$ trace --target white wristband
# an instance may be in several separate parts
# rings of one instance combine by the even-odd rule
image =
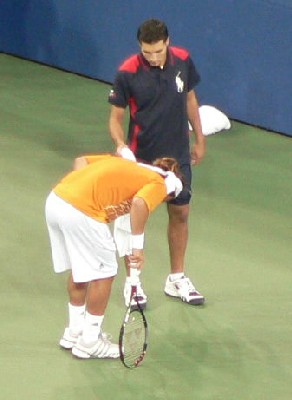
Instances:
[[[131,235],[131,240],[132,248],[137,249],[143,249],[144,245],[144,233],[137,235]]]

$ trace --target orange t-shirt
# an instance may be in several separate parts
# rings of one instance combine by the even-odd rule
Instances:
[[[122,158],[107,154],[92,156],[85,157],[88,163],[88,165],[78,170],[73,171],[63,178],[60,183],[55,186],[53,190],[55,194],[73,206],[87,215],[101,222],[109,222],[130,211],[131,204],[133,197],[139,197],[143,198],[150,212],[166,199],[167,193],[164,178],[157,173],[134,162]]]

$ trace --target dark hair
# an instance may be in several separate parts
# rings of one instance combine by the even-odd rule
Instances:
[[[169,35],[168,33],[168,29],[166,25],[163,21],[156,19],[150,19],[143,22],[138,29],[137,34],[137,38],[140,43],[144,42],[145,43],[150,44],[155,43],[161,40],[165,41],[164,42],[168,39]]]
[[[174,173],[182,182],[184,185],[185,183],[185,179],[183,175],[180,170],[179,164],[175,158],[167,157],[161,157],[163,158],[158,158],[154,160],[152,164],[155,166],[160,168],[165,171],[170,171]]]
[[[158,158],[154,160],[152,164],[160,168],[165,171],[170,171],[175,173],[179,173],[179,165],[176,159],[175,158],[167,157],[161,157],[163,158]]]

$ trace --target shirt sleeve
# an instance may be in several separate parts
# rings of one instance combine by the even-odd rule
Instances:
[[[129,102],[130,94],[129,90],[128,77],[126,72],[118,72],[115,79],[113,86],[111,90],[108,98],[108,102],[113,105],[124,108],[126,108]]]
[[[163,177],[161,181],[152,182],[144,186],[143,187],[143,188],[138,191],[134,197],[139,197],[143,198],[148,207],[150,213],[151,212],[158,206],[158,205],[162,203],[167,196],[167,193],[166,188]]]
[[[187,57],[189,58],[185,61],[188,63],[188,91],[191,91],[200,81],[200,76],[197,70],[191,57]]]
[[[103,160],[113,157],[113,155],[105,153],[106,154],[92,155],[88,155],[84,156],[88,164],[89,164]]]

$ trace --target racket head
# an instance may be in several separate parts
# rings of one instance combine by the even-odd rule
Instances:
[[[119,340],[119,344],[120,358],[124,366],[128,368],[135,368],[139,366],[143,360],[145,356],[147,348],[148,343],[148,327],[146,319],[142,310],[138,303],[137,308],[133,309],[129,307],[126,312],[123,323],[120,330]]]

